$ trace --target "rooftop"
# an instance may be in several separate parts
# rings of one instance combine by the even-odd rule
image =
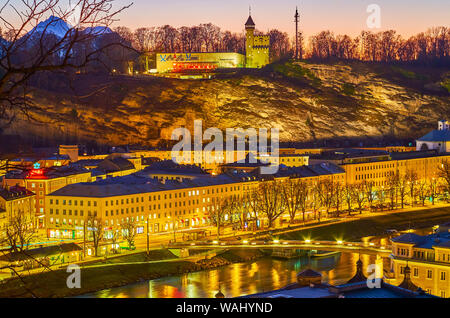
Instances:
[[[245,26],[255,26],[255,24],[251,16],[251,14],[248,18],[247,23],[246,21]]]
[[[392,242],[397,243],[413,244],[414,247],[427,249],[431,249],[434,247],[439,247],[450,248],[450,232],[438,232],[430,235],[422,236],[412,233],[407,233],[391,239]]]
[[[6,254],[0,256],[0,260],[3,261],[13,262],[17,261],[47,257],[64,253],[73,252],[82,250],[81,247],[74,243],[63,243],[65,244],[47,246],[34,249],[27,250],[26,253],[21,252],[17,252]]]
[[[107,173],[121,171],[135,169],[135,168],[134,164],[125,158],[121,157],[108,157],[102,161],[98,164],[96,169]]]
[[[446,156],[446,154],[440,154],[435,150],[431,150],[427,151],[421,151],[401,152],[394,152],[390,154],[392,160],[400,160],[415,159],[426,158],[435,157]]]
[[[341,298],[339,297],[346,298],[435,298],[437,297],[421,292],[415,292],[383,282],[381,282],[381,288],[369,288],[366,281],[352,283],[335,286],[324,284],[320,284],[290,289],[284,288],[267,292],[244,296],[241,298]]]
[[[450,141],[450,130],[434,130],[423,136],[416,141],[433,142],[439,142]]]
[[[193,165],[182,165],[174,163],[172,160],[167,160],[163,161],[156,161],[152,163],[141,172],[145,175],[150,174],[171,174],[182,175],[209,176],[209,174],[201,168],[197,166]]]
[[[42,176],[47,179],[59,178],[62,177],[79,174],[86,173],[90,172],[80,165],[75,164],[66,165],[66,166],[46,168],[42,168]],[[30,170],[23,169],[18,170],[11,170],[6,173],[6,179],[24,179],[35,169],[28,169]]]
[[[336,160],[340,160],[361,158],[386,159],[390,154],[386,151],[374,149],[369,149],[347,148],[341,148],[339,149],[327,150],[322,152],[321,154],[314,154],[310,155],[311,159]]]
[[[0,189],[0,197],[7,201],[14,200],[34,195],[34,193],[30,191],[23,187],[17,186],[13,186],[15,187],[11,187],[8,189]]]
[[[194,179],[187,179],[182,181],[172,180],[161,182],[155,179],[145,176],[139,173],[122,177],[109,178],[90,183],[82,183],[72,184],[62,188],[50,194],[52,196],[97,197],[97,198],[128,195],[166,191],[181,189],[185,189],[201,187],[205,187],[222,184],[231,184],[250,180],[241,174],[234,176],[224,174],[216,176],[209,175]]]

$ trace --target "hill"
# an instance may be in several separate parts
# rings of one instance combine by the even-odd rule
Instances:
[[[435,127],[437,120],[450,115],[450,67],[432,68],[353,62],[318,63],[308,62],[279,62],[260,70],[241,70],[231,74],[224,74],[210,80],[181,80],[152,77],[105,76],[101,75],[75,75],[69,78],[58,75],[39,78],[30,96],[34,103],[29,113],[38,121],[30,123],[21,117],[4,133],[28,136],[50,142],[79,141],[94,141],[105,144],[135,144],[156,145],[162,140],[169,139],[173,129],[182,126],[192,127],[193,119],[203,119],[204,127],[217,127],[223,129],[231,127],[276,127],[280,128],[282,141],[306,141],[317,142],[323,139],[340,138],[348,139],[355,138],[415,139]]]

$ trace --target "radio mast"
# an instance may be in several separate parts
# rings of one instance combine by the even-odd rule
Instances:
[[[299,50],[298,46],[299,42],[298,36],[298,32],[299,16],[300,18],[298,11],[298,7],[296,7],[295,20],[296,28],[295,41],[296,48],[295,55],[295,59],[298,59]]]

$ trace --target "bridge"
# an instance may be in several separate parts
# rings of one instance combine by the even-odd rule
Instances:
[[[204,241],[176,243],[169,244],[169,248],[174,249],[178,248],[183,249],[241,249],[245,248],[258,249],[290,249],[313,250],[328,251],[349,252],[372,255],[379,255],[383,257],[388,257],[391,253],[391,245],[376,245],[375,243],[363,242],[324,241],[313,241],[307,240],[303,241],[289,240],[274,240],[270,241],[254,240],[244,240],[242,241]]]

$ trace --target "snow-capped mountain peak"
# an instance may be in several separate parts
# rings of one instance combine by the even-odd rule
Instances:
[[[55,16],[51,16],[46,20],[41,22],[31,31],[33,34],[36,33],[42,34],[44,32],[47,34],[53,34],[60,38],[64,37],[67,33],[67,32],[73,27],[60,18]]]
[[[113,31],[109,28],[105,26],[98,26],[94,27],[88,27],[83,31],[86,33],[94,35],[100,35],[113,33]]]

